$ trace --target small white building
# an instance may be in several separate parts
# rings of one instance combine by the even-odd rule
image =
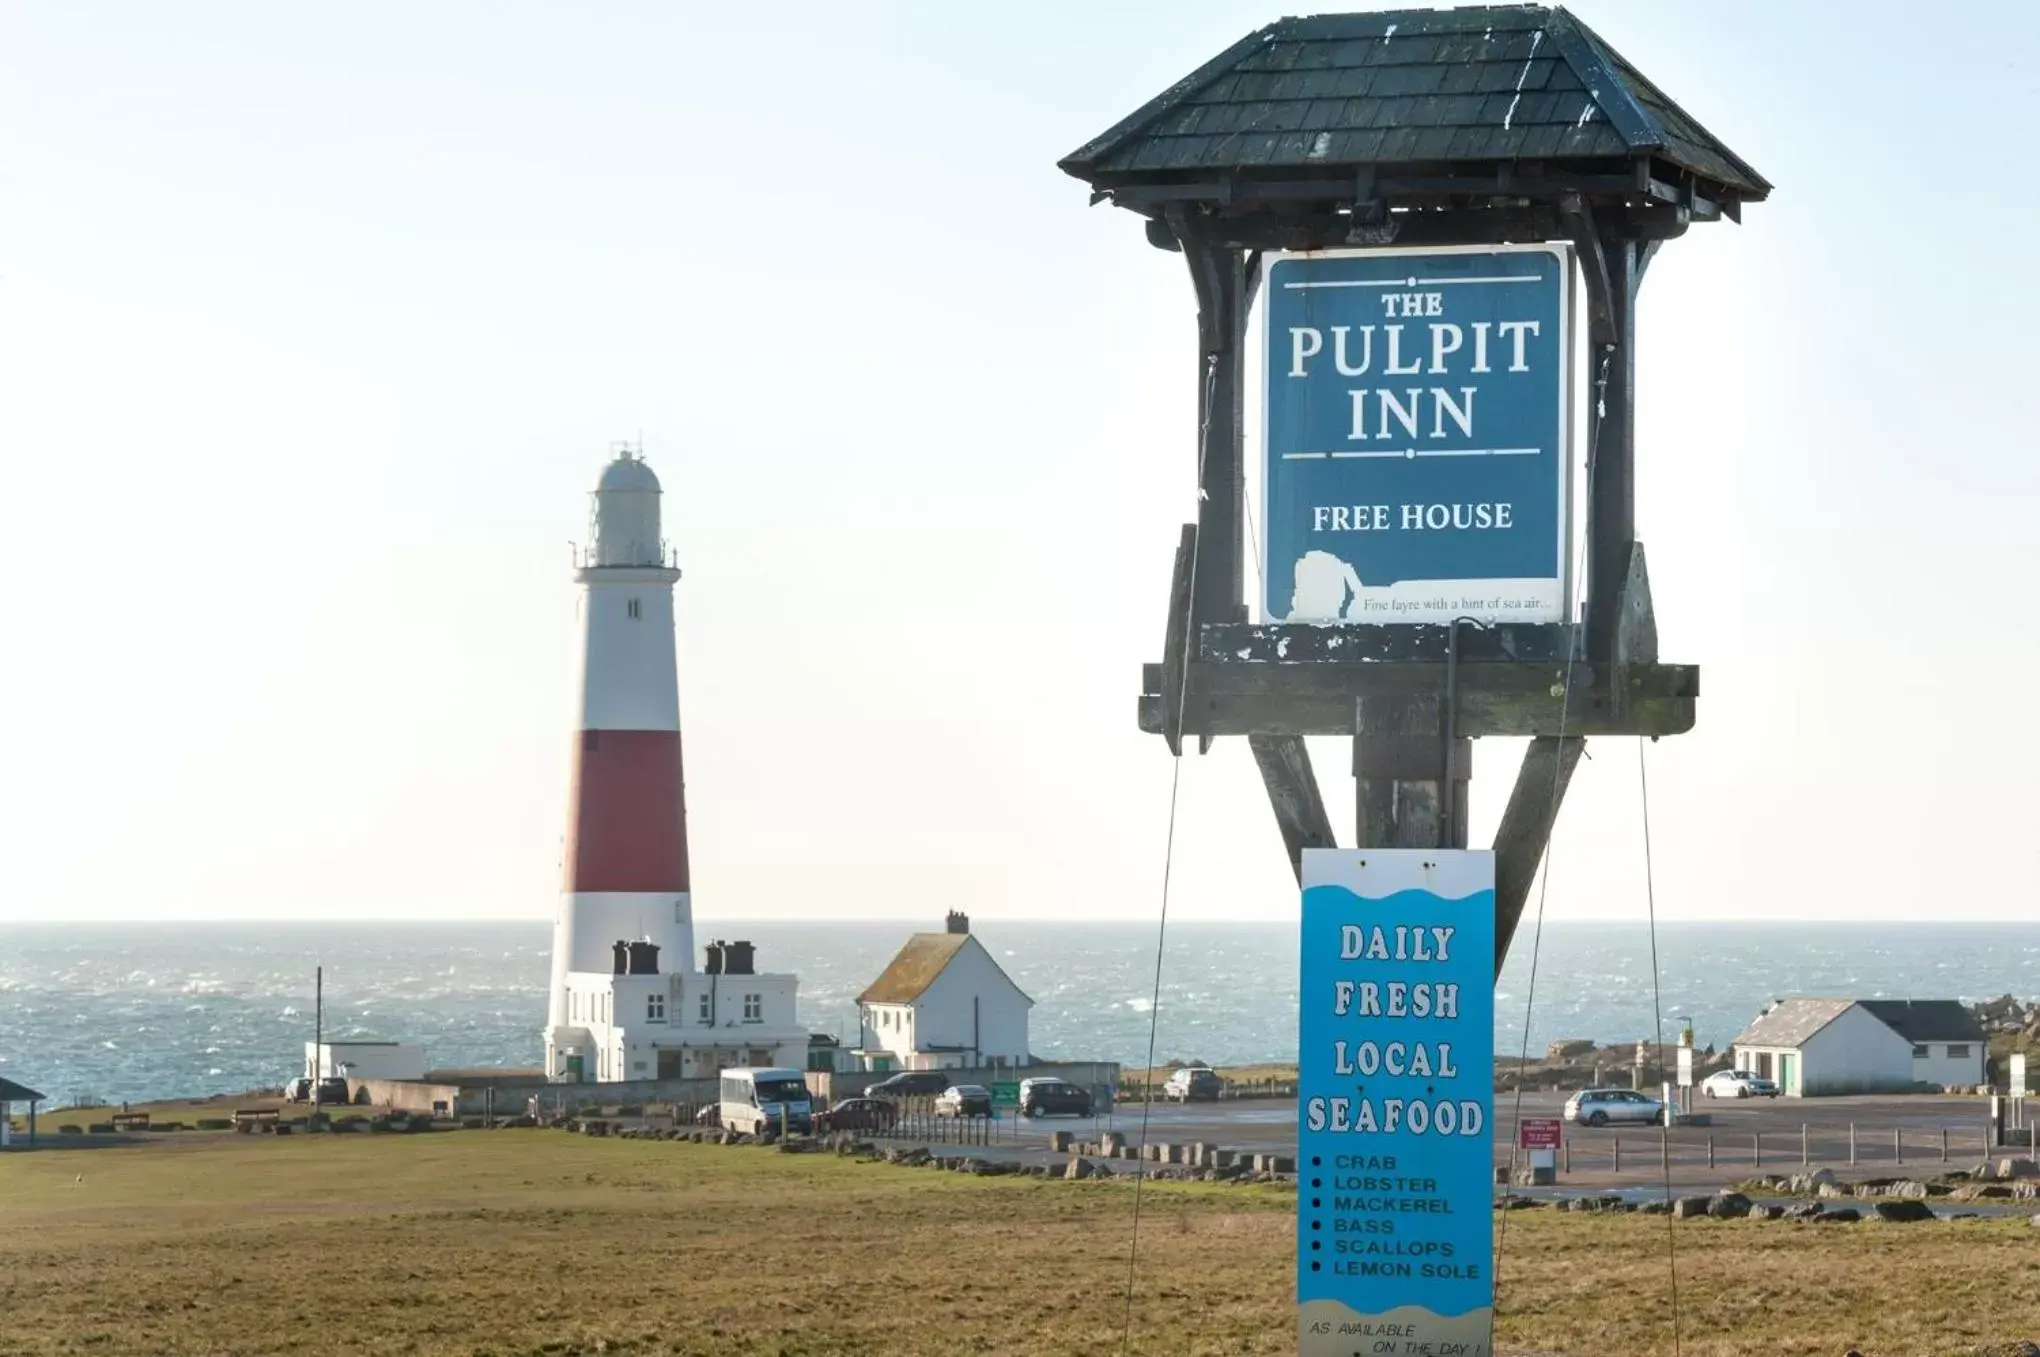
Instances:
[[[709,943],[705,971],[661,972],[657,944],[619,941],[613,944],[613,970],[600,972],[569,970],[563,976],[562,1021],[548,1031],[549,1078],[563,1083],[711,1077],[724,1068],[746,1066],[806,1067],[810,1034],[797,1023],[797,976],[755,973],[753,945],[746,941]]]
[[[966,1068],[988,1066],[1023,1066],[1029,1063],[1028,1022],[1033,1001],[1015,985],[980,942],[971,935],[966,914],[949,911],[944,932],[914,934],[877,979],[859,997],[861,1035],[857,1054],[869,1070]]]
[[[425,1054],[422,1046],[402,1044],[393,1041],[350,1040],[305,1043],[305,1072],[308,1077],[319,1078],[337,1077],[361,1079],[422,1080],[425,1072]]]
[[[1811,1096],[1911,1090],[1918,1086],[1968,1086],[1986,1083],[1987,1037],[1976,1017],[1958,1000],[1867,1000],[1803,997],[1778,1000],[1764,1010],[1733,1042],[1735,1067],[1775,1080],[1785,1096]]]

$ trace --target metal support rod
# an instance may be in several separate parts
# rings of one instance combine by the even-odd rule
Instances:
[[[1762,1162],[1761,1131],[1753,1134],[1753,1154],[1752,1161],[1753,1167],[1762,1168]]]

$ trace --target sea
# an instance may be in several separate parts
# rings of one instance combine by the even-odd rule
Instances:
[[[550,923],[547,921],[0,924],[0,1073],[66,1104],[149,1100],[275,1086],[297,1071],[314,1032],[314,967],[323,967],[326,1033],[421,1044],[432,1068],[540,1065],[549,967]],[[1793,994],[1975,999],[2040,996],[2040,924],[1660,924],[1654,938],[1642,923],[1547,923],[1534,955],[1527,923],[1496,990],[1496,1051],[1541,1053],[1556,1038],[1635,1043],[1692,1023],[1700,1046],[1725,1046],[1765,1003]],[[1154,1059],[1238,1064],[1295,1059],[1298,947],[1295,923],[1172,923],[1164,936],[1158,1002],[1154,924],[975,921],[972,931],[1032,999],[1031,1044],[1037,1056],[1147,1064],[1151,1031]],[[758,945],[760,970],[798,973],[801,1020],[812,1029],[855,1038],[856,994],[877,975],[914,926],[903,922],[699,922],[697,939],[748,938]]]

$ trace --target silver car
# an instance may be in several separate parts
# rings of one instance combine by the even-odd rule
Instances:
[[[1722,1097],[1744,1098],[1753,1097],[1777,1097],[1781,1094],[1778,1085],[1772,1080],[1748,1071],[1731,1069],[1716,1072],[1700,1083],[1703,1096],[1711,1098]]]
[[[1666,1120],[1664,1103],[1639,1092],[1622,1089],[1589,1089],[1574,1094],[1565,1104],[1563,1114],[1565,1121],[1598,1127],[1618,1123],[1658,1124]]]

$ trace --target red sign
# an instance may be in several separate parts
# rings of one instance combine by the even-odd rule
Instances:
[[[1555,1118],[1522,1119],[1518,1125],[1519,1149],[1557,1149],[1560,1145],[1562,1122]]]

